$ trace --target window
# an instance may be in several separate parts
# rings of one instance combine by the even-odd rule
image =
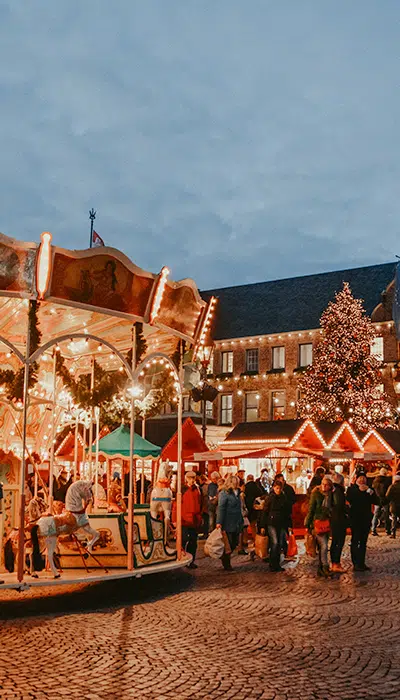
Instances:
[[[233,354],[232,350],[227,352],[222,352],[222,373],[232,373],[233,371]]]
[[[245,397],[245,421],[250,422],[257,421],[259,416],[258,414],[259,398],[259,394],[256,392],[246,392]]]
[[[228,425],[232,424],[232,394],[225,394],[221,396],[221,425]]]
[[[271,414],[272,420],[277,420],[285,418],[285,391],[272,391],[271,394]]]
[[[258,372],[259,366],[259,353],[258,349],[247,349],[246,352],[246,371],[251,372]]]
[[[213,418],[213,403],[209,401],[206,401],[206,416],[209,418]]]
[[[312,358],[313,352],[312,343],[299,344],[299,367],[306,367],[312,364]]]
[[[383,337],[376,337],[370,344],[370,349],[371,355],[375,356],[379,361],[383,361],[384,360],[384,356]]]
[[[285,369],[285,346],[280,346],[278,347],[272,347],[272,369]]]

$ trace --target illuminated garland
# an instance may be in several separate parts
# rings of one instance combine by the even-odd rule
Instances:
[[[0,385],[4,385],[7,389],[6,394],[7,399],[15,402],[23,400],[23,391],[25,368],[21,367],[18,371],[10,370],[0,370]],[[38,313],[40,306],[39,302],[34,300],[30,301],[28,314],[30,337],[30,354],[34,353],[40,345],[42,335],[39,326]],[[30,367],[29,372],[28,388],[32,389],[38,381],[38,365],[35,361]]]

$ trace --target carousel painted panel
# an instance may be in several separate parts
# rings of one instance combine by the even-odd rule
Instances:
[[[36,254],[38,247],[36,243],[26,243],[15,240],[0,233],[0,294],[8,296],[13,296],[36,297],[35,272],[36,274]]]

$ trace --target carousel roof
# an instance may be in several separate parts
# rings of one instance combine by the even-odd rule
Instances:
[[[130,428],[126,425],[121,425],[115,430],[99,440],[99,453],[105,456],[116,457],[129,458],[130,454]],[[157,458],[161,452],[161,447],[153,444],[136,433],[134,435],[134,456],[140,458]],[[96,452],[96,446],[92,445],[92,453]]]

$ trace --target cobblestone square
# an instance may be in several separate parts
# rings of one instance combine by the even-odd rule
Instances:
[[[234,573],[223,572],[220,563],[199,557],[199,569],[129,582],[125,581],[70,590],[64,589],[28,593],[3,592],[0,604],[0,698],[67,698],[91,700],[122,698],[165,700],[207,699],[212,700],[362,700],[387,700],[400,698],[400,544],[382,535],[378,538],[370,538],[368,557],[371,572],[353,574],[348,558],[349,547],[345,547],[347,573],[331,581],[319,580],[315,577],[316,564],[302,555],[296,568],[274,575],[262,561],[250,562],[246,556],[233,558]]]

